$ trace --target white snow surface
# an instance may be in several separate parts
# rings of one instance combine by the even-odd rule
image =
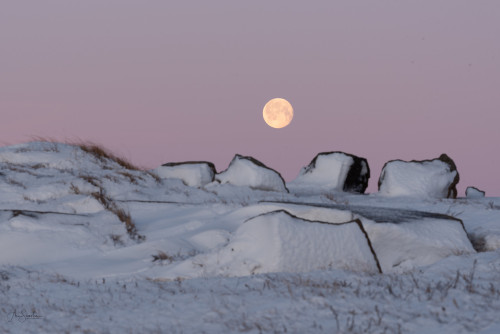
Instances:
[[[201,188],[188,186],[180,179],[157,179],[148,172],[128,169],[109,159],[99,159],[75,146],[55,143],[30,143],[0,148],[0,333],[183,333],[194,332],[217,333],[235,332],[342,333],[497,333],[500,322],[500,198],[468,198],[448,199],[396,197],[339,193],[334,196],[313,195],[291,189],[291,193],[262,190],[239,185],[211,183]],[[410,219],[402,213],[397,223],[375,221],[376,213],[388,208],[441,214],[456,217],[463,221],[434,216]],[[112,210],[128,213],[136,228],[136,237]],[[384,272],[378,274],[367,240],[371,243]],[[356,223],[342,224],[359,218],[366,235]]]
[[[303,167],[296,178],[287,184],[291,187],[299,188],[303,191],[308,190],[309,192],[327,189],[337,191],[342,191],[350,168],[354,161],[351,156],[338,152],[334,152],[327,155],[322,154],[317,157],[314,168],[309,168],[310,166]]]
[[[160,178],[165,179],[171,178],[178,179],[182,180],[186,185],[194,187],[201,187],[209,183],[211,183],[214,179],[214,173],[212,169],[210,169],[209,165],[205,163],[183,163],[178,165],[168,166],[160,166],[153,170]]]
[[[447,197],[449,187],[452,183],[458,171],[450,171],[449,165],[440,160],[424,161],[420,162],[395,160],[387,163],[382,170],[380,179],[382,181],[379,187],[379,194],[387,196],[406,196],[443,198]]]
[[[216,175],[216,180],[223,184],[227,183],[238,186],[243,186],[262,190],[283,192],[287,191],[284,181],[280,175],[274,170],[258,165],[245,157],[236,155],[231,162],[228,168],[224,171]]]

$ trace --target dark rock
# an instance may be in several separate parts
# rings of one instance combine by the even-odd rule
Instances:
[[[364,193],[368,185],[368,181],[370,176],[370,171],[367,159],[343,152],[335,151],[333,152],[324,152],[317,154],[310,164],[302,169],[296,180],[291,181],[298,185],[315,184],[320,187],[329,187],[331,184],[335,189],[347,192],[360,193]],[[318,161],[322,161],[321,171],[318,171]],[[344,167],[348,168],[347,173],[345,173]],[[329,157],[333,158],[329,163],[328,159]],[[342,164],[342,167],[339,168],[338,164]]]
[[[458,171],[454,162],[449,156],[445,154],[441,154],[441,156],[437,159],[444,162],[449,165],[450,169],[451,172],[455,171],[457,172],[455,177],[452,183],[449,187],[448,190],[448,198],[456,198],[457,196],[457,191],[456,186],[460,180]]]

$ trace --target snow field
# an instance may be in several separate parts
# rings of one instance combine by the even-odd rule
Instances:
[[[162,282],[134,276],[124,279],[77,279],[57,274],[30,270],[20,267],[5,266],[0,269],[0,294],[3,300],[0,309],[0,332],[5,333],[28,333],[81,332],[116,333],[200,332],[212,333],[233,332],[344,333],[471,333],[492,334],[499,327],[498,316],[500,309],[500,255],[497,251],[473,256],[450,257],[433,266],[407,274],[384,274],[366,275],[340,270],[323,270],[300,274],[280,273],[228,278],[201,278]],[[37,320],[12,319],[14,311],[23,312],[43,317]]]
[[[444,333],[492,332],[497,329],[500,306],[500,198],[463,198],[455,199],[385,196],[381,194],[361,195],[338,192],[314,193],[291,187],[290,191],[262,189],[268,170],[254,163],[250,169],[259,175],[247,178],[245,168],[234,168],[233,180],[247,180],[241,184],[214,182],[191,187],[181,178],[158,178],[147,172],[128,169],[110,159],[99,158],[74,146],[54,143],[31,143],[0,149],[0,333],[100,332],[107,333],[138,332],[142,333],[169,332],[263,332]],[[448,218],[419,218],[395,223],[377,222],[347,209],[364,206],[365,213],[407,209],[444,214],[461,219],[464,223]],[[133,239],[118,216],[108,208],[112,204],[127,213],[144,240]],[[40,314],[43,318],[21,322],[12,315],[24,312]],[[383,271],[379,275],[367,240],[369,240]],[[336,205],[345,209],[312,206],[315,204]],[[362,226],[355,223],[342,224],[358,218]],[[278,202],[299,202],[303,204],[287,204]]]

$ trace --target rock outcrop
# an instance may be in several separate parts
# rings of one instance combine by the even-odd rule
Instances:
[[[303,168],[299,173],[298,177],[289,184],[291,185],[303,188],[313,187],[317,189],[326,190],[332,190],[359,193],[364,193],[367,187],[370,175],[370,171],[368,163],[366,159],[342,152],[324,152],[316,155],[309,165]]]
[[[285,182],[280,173],[266,166],[261,162],[252,157],[236,154],[226,170],[216,175],[214,178],[222,184],[226,183],[238,186],[246,186],[255,189],[270,191],[275,191],[288,192]]]
[[[478,198],[484,198],[485,196],[485,192],[475,187],[470,187],[470,186],[466,188],[466,197],[469,198],[477,199]]]
[[[440,157],[432,160],[413,161],[392,160],[386,163],[383,168],[378,182],[379,194],[390,196],[413,196],[439,198],[456,198],[457,194],[456,186],[459,181],[459,174],[453,160],[444,153]]]
[[[154,170],[154,171],[161,179],[174,178],[182,180],[186,185],[196,187],[201,187],[209,183],[213,182],[216,171],[214,164],[210,162],[202,161],[188,161],[186,162],[178,162],[166,163]]]

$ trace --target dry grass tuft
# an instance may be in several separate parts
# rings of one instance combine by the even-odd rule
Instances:
[[[111,200],[103,194],[102,187],[99,192],[92,192],[90,195],[104,206],[104,208],[108,210],[110,207]]]
[[[152,262],[161,261],[159,262],[168,261],[169,263],[173,262],[174,258],[174,257],[169,255],[166,253],[162,251],[157,251],[159,252],[155,255],[152,255],[153,259]]]
[[[111,234],[110,237],[113,242],[114,246],[123,246],[124,244],[123,240],[122,240],[120,235],[115,234]]]
[[[77,186],[72,183],[71,182],[70,188],[70,192],[74,194],[78,195],[82,194],[82,191],[77,187],[79,186]]]
[[[101,146],[91,142],[84,142],[80,143],[73,144],[77,146],[85,152],[90,154],[96,158],[97,160],[105,162],[106,160],[110,160],[115,162],[121,166],[127,169],[132,170],[140,170],[125,159],[117,156]]]
[[[161,178],[155,173],[151,171],[146,171],[146,173],[152,177],[156,182],[156,183],[160,184],[161,182]]]
[[[138,185],[137,177],[127,172],[123,172],[121,171],[117,173],[129,179],[130,183]]]
[[[20,187],[24,189],[27,189],[27,187],[22,183],[18,181],[11,178],[7,178],[6,181],[6,183],[11,184],[9,185]]]
[[[127,160],[114,154],[100,145],[97,144],[90,141],[85,141],[77,139],[78,140],[68,140],[64,141],[65,144],[72,145],[80,148],[85,152],[90,154],[100,161],[110,160],[115,162],[121,166],[127,169],[132,170],[141,170],[135,166]],[[58,141],[54,138],[44,137],[38,136],[34,136],[30,138],[34,141],[41,142],[51,144],[47,146],[46,151],[59,152]]]
[[[124,209],[118,207],[113,203],[108,209],[108,210],[116,215],[120,221],[122,221],[125,225],[128,234],[129,234],[130,238],[138,241],[142,241],[146,238],[142,235],[138,234],[136,227],[133,221],[132,220],[130,213],[125,211]]]
[[[101,188],[99,181],[95,177],[88,175],[80,174],[78,177],[94,186],[95,187]]]
[[[32,136],[31,139],[33,141],[47,143],[47,145],[44,149],[45,152],[59,152],[58,141],[53,138],[37,136]],[[27,150],[23,151],[25,152],[29,151]]]
[[[105,209],[116,215],[119,220],[125,224],[126,230],[130,238],[134,240],[141,241],[145,240],[145,236],[139,234],[129,212],[126,211],[118,206],[113,199],[107,196],[104,188],[97,182],[95,178],[83,176],[80,175],[80,177],[89,183],[99,188],[99,190],[88,194],[93,197],[102,204]],[[71,184],[70,188],[73,193],[77,194],[81,194],[80,189],[72,184]]]

